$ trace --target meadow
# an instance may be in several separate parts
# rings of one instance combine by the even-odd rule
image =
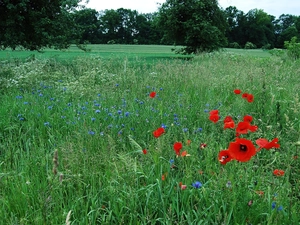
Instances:
[[[243,54],[244,50],[233,52],[229,50],[190,57],[175,55],[169,51],[170,46],[132,46],[114,47],[92,46],[92,52],[59,52],[50,50],[40,53],[0,51],[0,92],[1,96],[0,127],[0,224],[193,224],[254,224],[300,224],[300,164],[298,156],[300,147],[299,94],[300,85],[299,62],[269,55],[257,49],[257,54]]]

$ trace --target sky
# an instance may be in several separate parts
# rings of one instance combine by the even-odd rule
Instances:
[[[243,11],[245,13],[252,9],[261,9],[265,12],[278,18],[282,14],[290,14],[298,16],[300,15],[300,0],[219,0],[219,5],[224,9],[229,6],[235,6],[239,10]],[[99,11],[107,9],[113,9],[115,10],[119,8],[123,8],[127,9],[136,10],[140,13],[149,13],[158,11],[159,3],[164,3],[166,0],[89,0],[89,3],[85,6],[89,8],[95,9]]]

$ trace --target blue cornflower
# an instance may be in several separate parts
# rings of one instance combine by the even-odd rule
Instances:
[[[174,159],[170,159],[170,161],[169,161],[171,165],[174,164]]]
[[[91,120],[93,123],[96,119],[97,118],[91,118]]]
[[[188,128],[183,128],[183,132],[188,132]]]
[[[54,107],[52,105],[47,107],[49,108],[48,109],[50,110]]]
[[[161,127],[165,129],[168,127],[164,124],[162,124]]]
[[[202,183],[198,181],[197,181],[193,183],[192,182],[192,186],[195,188],[197,188],[197,189],[202,187]]]
[[[50,126],[50,123],[49,122],[45,122],[44,125],[45,126]]]
[[[88,134],[93,135],[96,133],[93,131],[88,131]]]
[[[17,99],[22,99],[24,97],[22,96],[16,96]]]
[[[274,208],[275,210],[276,204],[276,202],[272,202],[271,206],[273,210]]]
[[[98,108],[96,111],[95,109],[95,113],[100,113],[100,110]]]
[[[128,117],[130,113],[129,112],[125,112],[125,116]]]
[[[68,106],[72,106],[72,103],[67,103]]]
[[[119,115],[120,114],[122,113],[122,110],[119,110],[117,111]]]

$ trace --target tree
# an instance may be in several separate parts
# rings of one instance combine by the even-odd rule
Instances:
[[[77,37],[80,39],[75,42],[78,42],[79,44],[83,44],[87,42],[94,44],[100,43],[99,39],[100,33],[100,24],[98,18],[98,13],[96,10],[87,8],[75,12],[73,15],[77,30],[77,33],[81,36]]]
[[[299,33],[300,29],[297,28],[298,23],[297,22],[299,17],[293,16],[295,15],[285,14],[281,14],[278,19],[274,21],[275,30],[276,42],[276,47],[279,48],[283,48],[284,46],[284,42],[287,41],[291,40],[293,36],[298,36],[298,31]]]
[[[226,23],[225,16],[222,10],[219,8],[217,0],[168,0],[160,6],[158,16],[159,20],[158,24],[164,32],[164,38],[169,41],[171,41],[176,45],[183,45],[182,52],[187,54],[205,51],[212,51],[218,49],[226,44],[225,32],[226,28]]]
[[[0,0],[0,48],[4,49],[9,47],[13,49],[20,47],[31,50],[39,50],[45,47],[54,47],[60,49],[69,47],[72,35],[74,34],[74,25],[71,14],[78,5],[81,0]]]

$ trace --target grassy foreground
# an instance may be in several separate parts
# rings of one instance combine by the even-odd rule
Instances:
[[[300,131],[299,112],[300,108],[299,93],[299,62],[282,61],[278,58],[254,58],[226,53],[199,55],[190,61],[176,60],[159,60],[151,65],[139,59],[129,61],[122,57],[105,60],[98,56],[79,58],[63,63],[53,59],[37,59],[22,63],[10,61],[2,64],[0,71],[1,98],[0,119],[0,224],[294,224],[299,224],[300,175],[299,152]],[[223,166],[218,159],[219,152],[228,148],[236,137],[236,129],[224,129],[223,119],[230,114],[237,125],[246,114],[253,117],[251,124],[258,126],[257,131],[240,135],[257,146],[255,141],[260,138],[271,140],[278,137],[280,148],[263,149],[244,163],[234,159]],[[234,92],[235,88],[254,95],[254,101],[250,103]],[[209,120],[211,110],[218,110],[220,118],[215,124]],[[180,142],[183,146],[178,157],[174,149],[174,144]],[[155,138],[153,132],[162,126],[166,132]],[[273,173],[277,170],[285,173]]]

